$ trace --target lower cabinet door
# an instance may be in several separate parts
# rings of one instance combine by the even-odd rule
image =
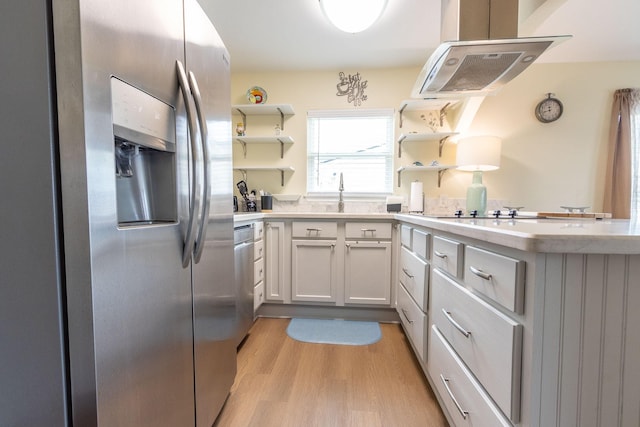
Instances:
[[[474,378],[443,337],[438,331],[434,324],[431,329],[429,352],[429,364],[428,371],[443,404],[455,427],[494,427],[501,426],[508,427],[513,426],[495,405],[479,383]]]
[[[264,303],[265,299],[265,292],[264,281],[262,281],[255,285],[254,290],[254,319],[255,317],[255,310],[256,310]]]
[[[299,301],[336,302],[337,289],[336,240],[292,240],[292,301]]]
[[[425,331],[427,322],[427,316],[415,302],[406,290],[403,285],[399,284],[398,288],[397,303],[397,308],[403,327],[412,343],[414,348],[417,352],[421,360],[426,361],[426,351],[427,343],[425,335]]]
[[[366,241],[362,242],[348,241],[345,248],[345,302],[351,304],[390,305],[391,286],[391,242]]]

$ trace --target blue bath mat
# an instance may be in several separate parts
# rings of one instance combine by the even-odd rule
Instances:
[[[287,334],[292,338],[299,341],[313,343],[348,345],[367,345],[375,343],[381,339],[381,332],[378,322],[373,322],[359,321],[316,319],[310,319],[292,318],[287,329]]]

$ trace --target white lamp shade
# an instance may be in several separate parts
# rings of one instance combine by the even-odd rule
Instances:
[[[331,23],[339,29],[345,32],[352,33],[360,32],[368,28],[379,19],[387,4],[387,0],[319,0],[321,8]]]
[[[476,136],[459,140],[457,144],[456,161],[457,169],[465,171],[489,171],[498,169],[500,165],[501,139],[493,136]]]

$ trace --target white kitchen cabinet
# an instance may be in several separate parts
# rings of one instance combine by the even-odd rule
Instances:
[[[264,279],[265,275],[264,254],[264,224],[262,221],[254,222],[254,319],[256,311],[264,301]]]
[[[284,299],[284,277],[289,265],[285,256],[285,223],[281,221],[270,221],[266,223],[266,230],[264,242],[265,248],[265,301],[275,301],[282,302]]]
[[[484,387],[488,393],[508,417],[515,422],[519,421],[520,405],[520,395],[522,332],[522,325],[512,319],[479,298],[442,273],[438,269],[434,269],[432,279],[431,322],[446,339],[458,356]]]
[[[429,280],[430,265],[424,252],[430,245],[431,231],[402,224],[401,229],[403,244],[399,249],[397,300],[397,311],[404,329],[420,361],[424,365],[427,359],[427,326],[428,312],[427,307],[429,296]]]
[[[345,303],[358,304],[389,305],[391,300],[391,241],[348,241],[345,245],[345,254],[344,258],[345,264]]]
[[[328,240],[296,239],[292,241],[291,251],[292,255],[291,269],[292,281],[292,301],[302,302],[307,301],[335,303],[337,298],[337,271],[336,240]]]
[[[388,222],[367,222],[347,221],[345,225],[344,268],[344,304],[391,305],[391,272],[392,224]]]
[[[640,371],[634,367],[640,355],[640,334],[635,326],[640,324],[640,290],[640,255],[627,239],[605,238],[592,230],[618,225],[601,222],[575,222],[587,236],[564,232],[565,224],[558,224],[554,235],[536,234],[536,227],[526,222],[520,223],[532,237],[513,236],[510,222],[479,221],[477,229],[464,221],[460,227],[450,221],[426,221],[433,234],[431,249],[431,279],[428,303],[428,327],[423,340],[429,358],[422,360],[413,324],[418,317],[411,310],[413,299],[402,286],[397,307],[406,306],[406,316],[399,310],[403,325],[425,372],[452,426],[579,427],[613,426],[636,427],[640,424],[640,414],[637,409],[640,392]],[[403,227],[419,229],[423,221],[407,215],[401,223]],[[620,247],[612,248],[614,240]]]
[[[484,389],[449,345],[444,337],[439,332],[435,326],[430,329],[429,367],[433,380],[434,389],[440,395],[441,400],[455,427],[511,427],[512,425],[504,416]]]

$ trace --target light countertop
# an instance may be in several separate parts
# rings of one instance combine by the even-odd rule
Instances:
[[[563,219],[477,219],[433,218],[422,216],[401,214],[396,216],[397,220],[432,228],[437,230],[459,234],[468,237],[527,251],[549,253],[597,253],[640,254],[640,223],[627,220]]]
[[[274,212],[268,213],[259,212],[234,214],[235,225],[263,219],[350,220],[394,220],[455,234],[521,250],[545,253],[640,254],[640,222],[626,220],[564,219],[476,219],[436,218],[418,215],[385,213],[342,213],[320,212]]]

